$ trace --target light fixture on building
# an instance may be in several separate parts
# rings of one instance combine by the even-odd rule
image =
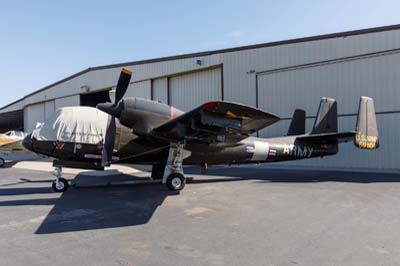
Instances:
[[[84,85],[80,87],[81,89],[82,90],[86,92],[89,92],[90,90],[90,86],[86,85]]]

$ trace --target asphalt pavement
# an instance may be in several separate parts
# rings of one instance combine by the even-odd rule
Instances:
[[[272,169],[257,167],[232,167],[210,168],[206,175],[199,175],[197,170],[188,169],[188,176],[195,178],[179,193],[171,192],[159,184],[104,186],[112,179],[120,181],[146,177],[149,173],[135,172],[136,177],[121,175],[104,176],[66,171],[65,177],[76,184],[87,184],[84,188],[72,188],[62,194],[53,193],[49,187],[53,176],[46,168],[34,166],[40,162],[30,162],[27,167],[8,167],[0,170],[0,265],[20,266],[67,265],[169,265],[173,266],[204,265],[254,265],[261,266],[284,265],[341,265],[400,265],[400,174],[390,174]]]

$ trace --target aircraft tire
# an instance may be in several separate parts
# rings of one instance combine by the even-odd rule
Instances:
[[[59,187],[56,186],[56,181],[53,181],[52,185],[52,189],[53,191],[58,193],[63,192],[64,192],[68,189],[69,185],[68,181],[66,179],[62,178],[60,178],[59,181]]]
[[[0,158],[0,168],[4,167],[5,163],[5,160],[2,158]]]
[[[182,174],[178,173],[174,173],[170,175],[169,175],[167,179],[166,184],[169,190],[174,191],[178,191],[182,190],[185,186],[186,182],[186,178]]]

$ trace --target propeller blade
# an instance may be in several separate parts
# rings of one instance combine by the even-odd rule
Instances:
[[[113,115],[111,119],[111,120],[106,132],[105,141],[103,148],[102,155],[102,165],[105,166],[109,166],[111,161],[112,161],[112,157],[114,148],[116,132],[116,119]]]
[[[113,152],[115,143],[116,131],[116,117],[119,117],[121,110],[123,107],[123,103],[120,103],[126,92],[129,85],[132,74],[132,71],[123,68],[120,75],[116,88],[115,100],[114,103],[102,103],[97,105],[97,108],[111,115],[111,120],[109,125],[107,129],[104,144],[102,154],[102,166],[109,166],[112,159]]]
[[[97,105],[97,108],[101,110],[114,117],[119,117],[121,110],[122,107],[123,109],[123,103],[120,103],[126,92],[132,75],[132,71],[123,68],[120,75],[116,88],[115,99],[114,103],[101,103]]]
[[[130,80],[133,72],[127,69],[123,68],[120,75],[116,88],[115,99],[114,104],[116,105],[124,96],[126,92],[129,85]]]

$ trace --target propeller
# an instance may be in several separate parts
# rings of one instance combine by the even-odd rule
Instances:
[[[102,103],[97,105],[97,108],[112,116],[111,117],[111,120],[106,132],[105,140],[102,153],[102,166],[109,166],[112,159],[113,151],[115,142],[116,130],[116,118],[119,118],[123,107],[121,101],[125,94],[129,85],[130,80],[132,75],[131,71],[127,69],[122,69],[116,88],[115,99],[114,103]]]

